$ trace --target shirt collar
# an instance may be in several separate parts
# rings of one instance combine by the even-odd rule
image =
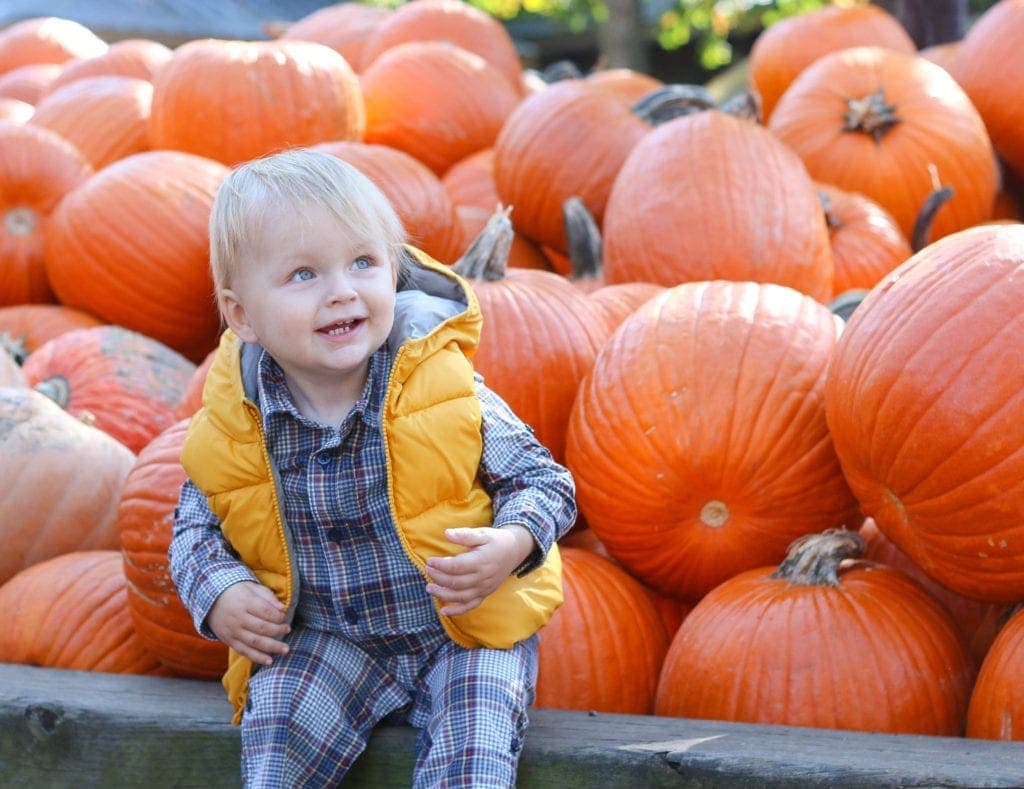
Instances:
[[[258,393],[265,419],[276,413],[285,413],[300,421],[311,424],[315,424],[297,410],[287,385],[283,371],[270,354],[264,348],[260,355],[258,365]],[[389,356],[386,347],[382,346],[371,355],[368,377],[362,393],[350,412],[349,416],[358,416],[369,426],[376,428],[380,426],[380,413],[383,401],[383,391],[386,385]]]

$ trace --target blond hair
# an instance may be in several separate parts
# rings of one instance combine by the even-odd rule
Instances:
[[[293,149],[247,162],[233,170],[219,188],[213,204],[209,223],[210,263],[215,287],[218,292],[228,287],[242,263],[246,242],[260,231],[269,208],[284,200],[298,207],[312,203],[323,207],[334,215],[345,233],[357,238],[382,237],[392,255],[398,273],[405,256],[399,251],[406,238],[403,225],[385,195],[359,170],[334,155],[308,149]]]

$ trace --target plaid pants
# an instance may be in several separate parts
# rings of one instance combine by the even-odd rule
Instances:
[[[533,701],[537,666],[537,635],[507,650],[463,649],[445,637],[437,639],[437,648],[399,654],[363,648],[333,633],[296,626],[288,636],[289,654],[276,657],[272,666],[257,668],[250,681],[249,702],[242,721],[242,773],[246,787],[322,787],[339,784],[365,746],[372,727],[394,710],[404,710],[409,722],[418,729],[413,787],[512,787],[528,721],[527,708]]]

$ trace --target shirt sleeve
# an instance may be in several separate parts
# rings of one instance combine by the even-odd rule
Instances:
[[[185,607],[191,615],[197,632],[208,639],[217,639],[207,624],[207,616],[217,598],[230,585],[244,581],[258,582],[255,575],[237,556],[222,535],[219,520],[210,510],[205,497],[189,479],[182,486],[175,514],[171,543],[169,548],[170,574]]]
[[[494,513],[494,527],[518,524],[528,528],[538,547],[516,571],[518,575],[523,575],[542,564],[552,545],[572,527],[577,513],[574,482],[569,470],[554,461],[549,451],[536,440],[531,429],[517,417],[503,400],[477,376],[477,393],[481,405],[483,446],[479,475],[482,485],[491,497]]]

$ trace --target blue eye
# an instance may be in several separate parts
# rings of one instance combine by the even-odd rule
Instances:
[[[311,279],[315,276],[312,270],[308,268],[300,268],[293,273],[291,277],[291,281],[305,281]]]
[[[363,256],[356,259],[352,264],[352,268],[356,270],[364,270],[373,266],[373,261],[369,257]]]

